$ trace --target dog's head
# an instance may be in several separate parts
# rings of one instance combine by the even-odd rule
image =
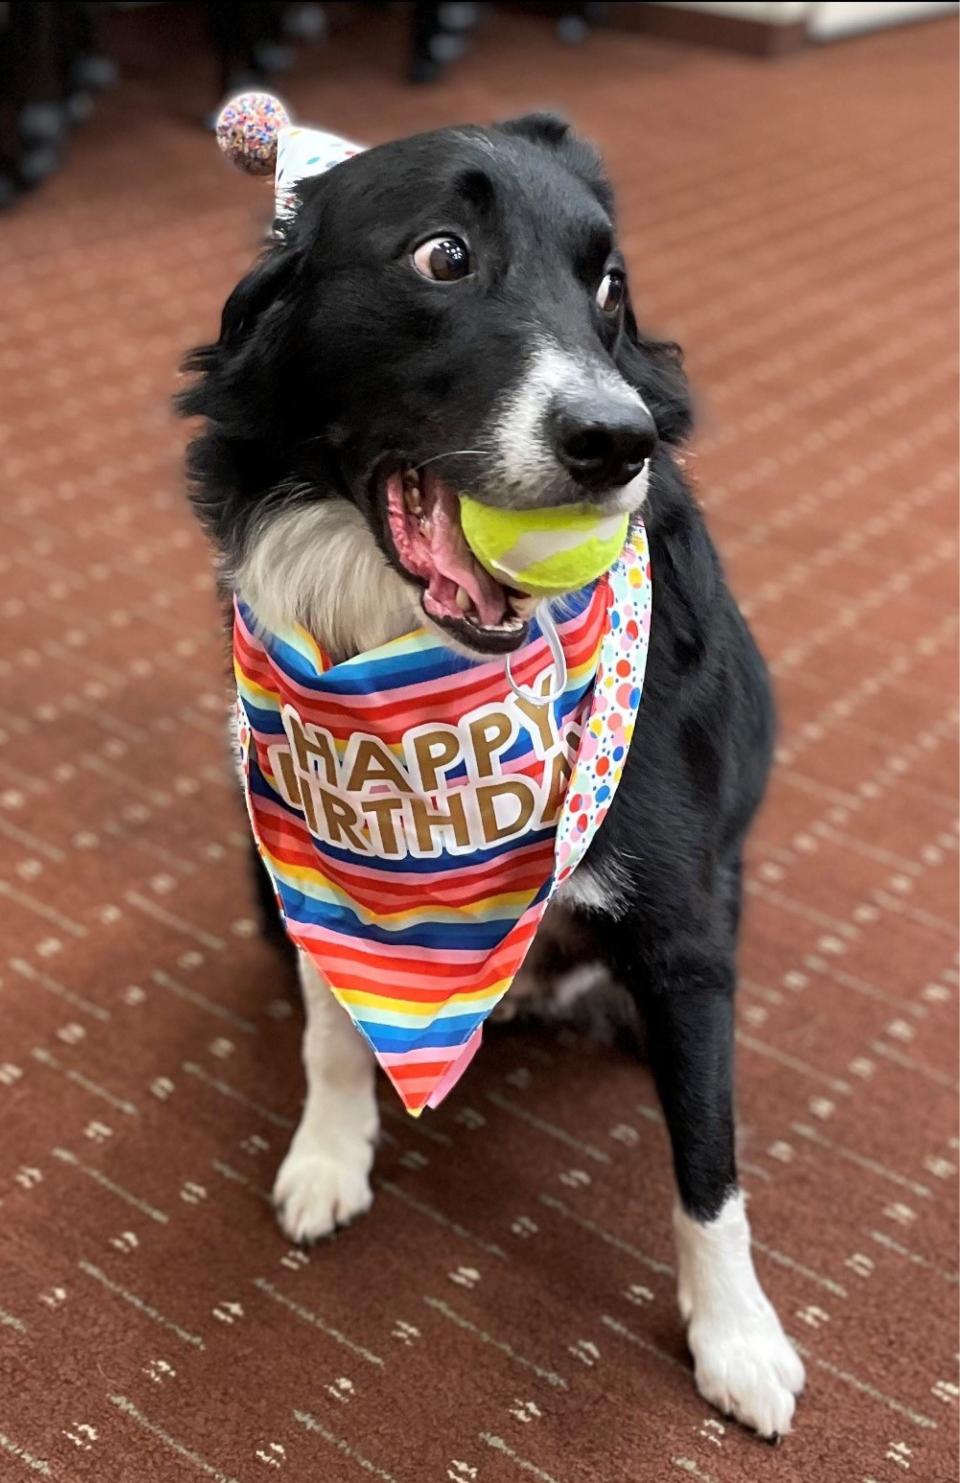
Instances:
[[[604,512],[635,510],[643,501],[662,449],[687,431],[688,403],[676,348],[645,341],[637,330],[614,226],[611,194],[595,153],[551,116],[535,115],[493,128],[451,128],[376,147],[300,186],[300,209],[225,304],[219,341],[195,352],[186,365],[202,374],[180,398],[181,411],[208,419],[190,459],[197,504],[222,550],[228,575],[266,623],[302,621],[335,653],[357,652],[427,619],[456,645],[480,655],[508,651],[524,643],[529,607],[483,572],[466,547],[459,525],[457,492],[468,491],[484,503],[517,508],[591,502]]]

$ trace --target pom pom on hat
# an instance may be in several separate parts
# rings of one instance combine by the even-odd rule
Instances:
[[[341,137],[321,130],[293,126],[284,106],[276,97],[266,93],[252,92],[236,96],[223,106],[216,125],[216,136],[220,148],[230,161],[248,174],[261,176],[274,175],[275,209],[278,218],[292,217],[298,206],[297,184],[303,179],[321,174],[363,152],[363,147]]]
[[[219,147],[233,164],[248,173],[256,175],[268,175],[274,172],[276,164],[278,135],[280,130],[290,126],[290,119],[282,103],[275,97],[267,93],[251,92],[236,96],[225,104],[219,115],[216,126],[216,136]]]

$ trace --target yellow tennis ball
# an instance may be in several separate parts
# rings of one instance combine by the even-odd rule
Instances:
[[[626,541],[629,515],[622,513],[605,515],[585,505],[522,510],[493,508],[462,493],[460,500],[462,530],[468,545],[480,564],[499,581],[532,596],[547,597],[578,590],[607,571],[614,564]]]

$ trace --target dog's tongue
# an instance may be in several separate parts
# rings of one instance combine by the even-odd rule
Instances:
[[[481,623],[488,626],[499,625],[506,617],[507,607],[504,590],[478,563],[468,548],[461,529],[456,497],[439,478],[432,479],[434,502],[431,514],[430,555],[441,581],[436,584],[432,576],[428,588],[439,603],[447,594],[442,591],[444,577],[457,586],[462,586],[472,599]]]

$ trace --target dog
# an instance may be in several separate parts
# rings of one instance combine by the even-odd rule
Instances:
[[[618,793],[584,860],[550,903],[531,953],[505,1004],[558,1006],[545,977],[561,965],[560,1003],[568,1006],[610,980],[643,1022],[649,1058],[671,1141],[678,1196],[674,1212],[679,1304],[702,1396],[768,1439],[788,1432],[805,1372],[755,1274],[735,1155],[733,1092],[734,1001],[744,839],[763,794],[773,752],[774,714],[766,669],[732,596],[682,467],[692,408],[678,349],[642,334],[616,235],[612,193],[596,151],[554,116],[533,114],[493,127],[452,127],[379,146],[299,186],[299,206],[225,304],[218,340],[187,357],[194,378],[178,400],[181,413],[204,419],[187,458],[194,507],[218,549],[222,588],[248,602],[268,629],[298,622],[334,659],[344,660],[425,625],[458,651],[480,661],[521,648],[529,631],[529,604],[462,560],[453,575],[435,564],[423,517],[455,520],[457,491],[503,509],[593,503],[602,512],[643,510],[655,579],[646,684]],[[308,958],[300,953],[307,1093],[303,1114],[275,1184],[280,1225],[293,1240],[312,1241],[368,1210],[377,1115],[372,1054]]]

